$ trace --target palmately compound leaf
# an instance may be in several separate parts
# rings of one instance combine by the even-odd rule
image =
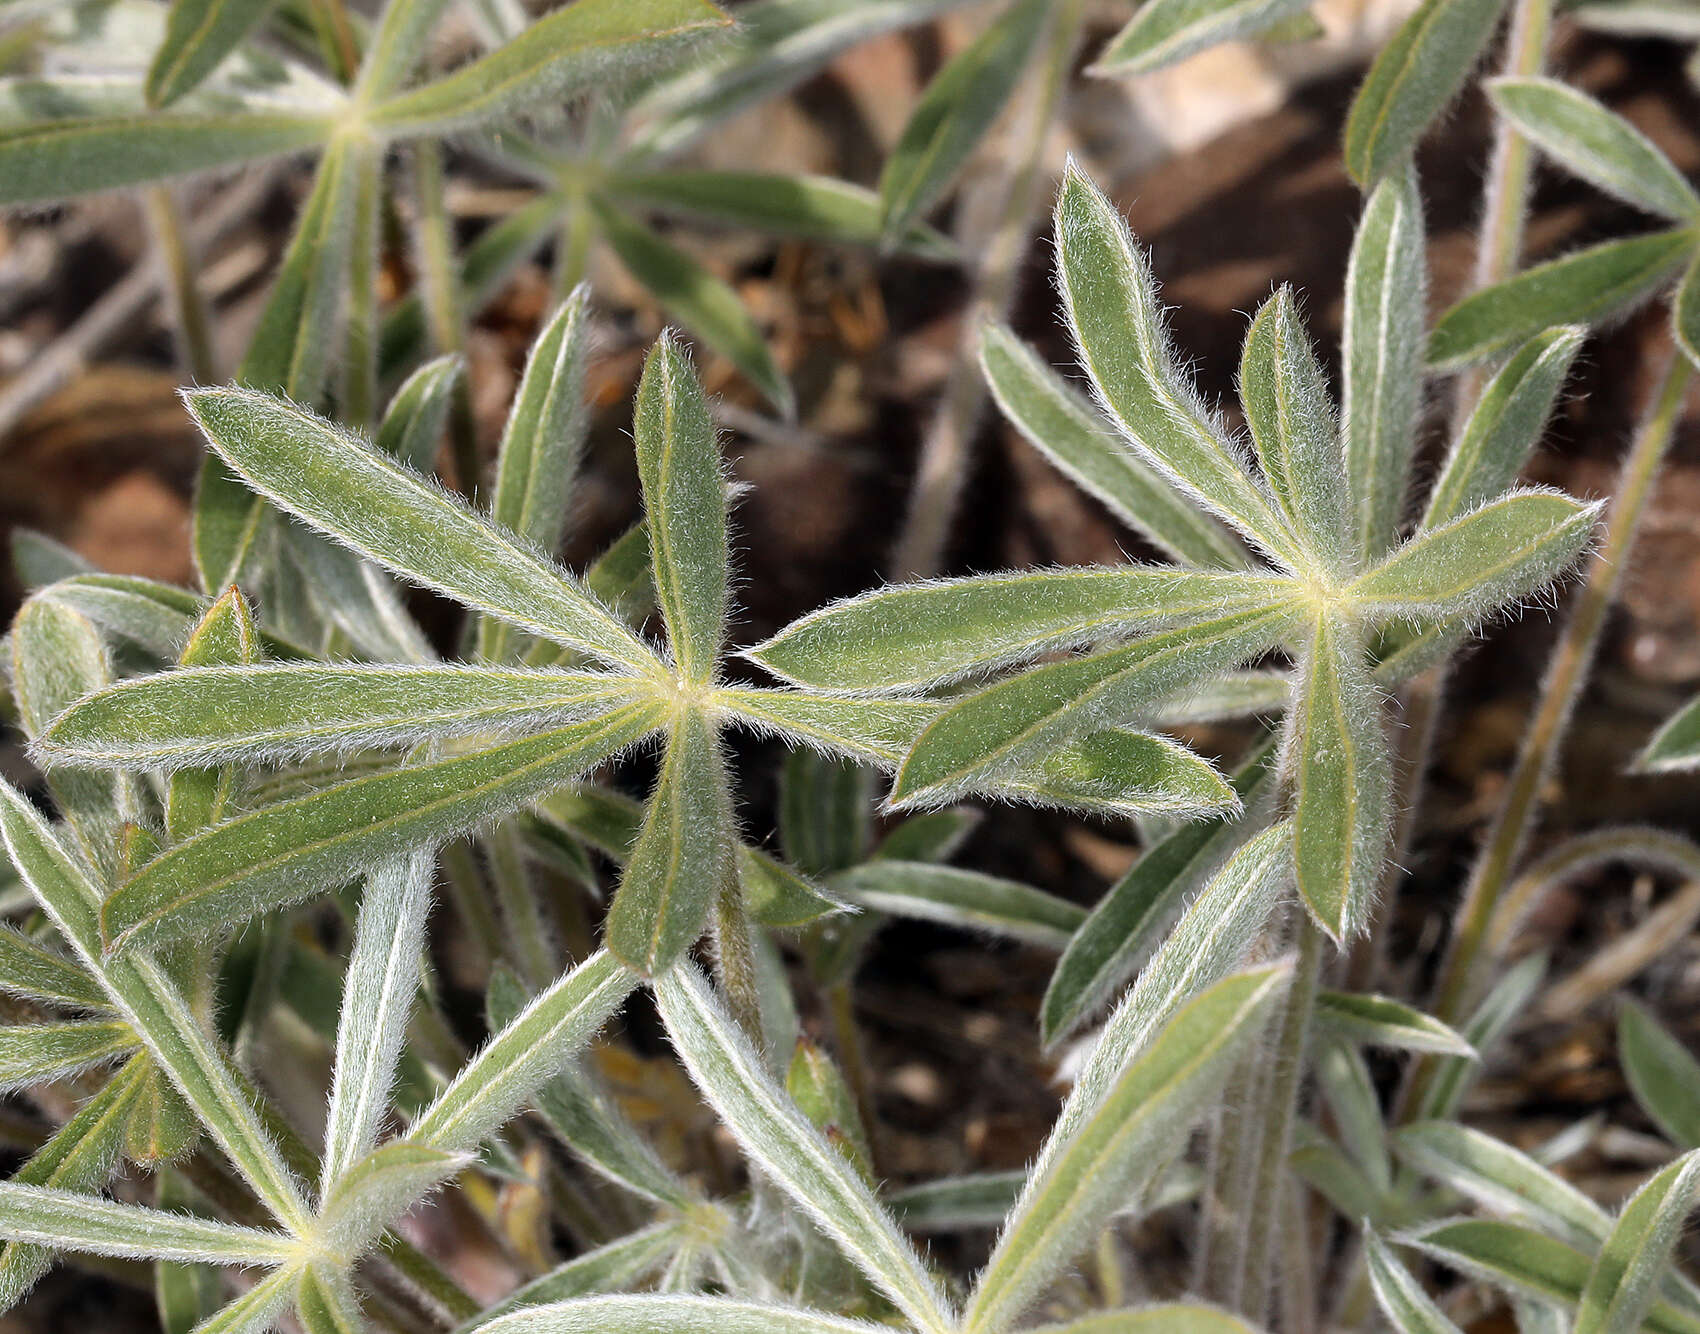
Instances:
[[[1401,1244],[1413,1246],[1439,1262],[1514,1294],[1522,1294],[1569,1309],[1577,1307],[1594,1266],[1586,1253],[1522,1224],[1486,1219],[1445,1219],[1409,1230],[1396,1238]],[[1658,1334],[1693,1334],[1700,1329],[1700,1318],[1663,1302],[1655,1302],[1640,1327]]]
[[[1268,493],[1249,474],[1174,361],[1157,302],[1155,282],[1146,253],[1137,246],[1118,210],[1072,162],[1059,192],[1054,223],[1058,255],[1058,276],[1067,316],[1081,360],[1106,411],[1143,455],[1186,493],[1237,528],[1290,567],[1303,566],[1303,556]]]
[[[497,523],[549,553],[560,545],[580,452],[588,422],[583,398],[588,335],[588,287],[575,289],[546,323],[529,350],[526,366],[507,418],[499,451],[490,515]],[[481,656],[499,662],[507,656],[508,628],[500,621],[484,617],[479,626]]]
[[[1360,186],[1368,187],[1406,156],[1463,85],[1487,45],[1505,9],[1505,0],[1424,0],[1377,57],[1354,100],[1345,130],[1344,151],[1346,167]]]
[[[374,1146],[395,1076],[418,983],[433,864],[430,854],[418,852],[382,864],[366,877],[339,1016],[335,1060],[322,1162],[321,1197],[327,1196],[343,1174]]]
[[[1088,72],[1111,77],[1146,73],[1165,67],[1209,46],[1262,32],[1303,12],[1305,0],[1150,0],[1102,49]]]
[[[1668,1270],[1671,1254],[1700,1190],[1700,1150],[1692,1150],[1656,1174],[1629,1199],[1595,1260],[1579,1300],[1574,1334],[1633,1334],[1658,1295],[1661,1277]]]
[[[409,1127],[406,1138],[410,1143],[447,1152],[471,1151],[514,1115],[542,1086],[559,1073],[635,989],[638,979],[605,951],[600,951],[559,978],[489,1040]]]
[[[1348,596],[1365,615],[1414,621],[1470,624],[1538,591],[1563,574],[1578,558],[1591,538],[1601,508],[1552,491],[1530,489],[1507,492],[1440,527],[1419,534],[1349,586]]]
[[[1433,486],[1419,529],[1433,529],[1458,518],[1509,488],[1544,430],[1560,390],[1586,334],[1586,329],[1572,325],[1545,330],[1519,347],[1489,381],[1450,450],[1441,474]]]
[[[589,1297],[525,1309],[475,1327],[486,1334],[877,1334],[882,1326],[799,1308],[753,1303],[720,1296],[669,1294],[644,1294]]]
[[[1398,1334],[1461,1334],[1458,1328],[1440,1309],[1377,1233],[1366,1224],[1364,1239],[1366,1265],[1377,1303]]]
[[[579,0],[539,19],[498,49],[424,86],[381,101],[369,112],[372,126],[386,135],[415,136],[487,123],[529,103],[557,102],[597,86],[624,82],[640,71],[680,52],[731,21],[709,0]]]
[[[752,1161],[777,1183],[885,1292],[923,1334],[942,1334],[955,1326],[946,1299],[913,1250],[857,1173],[827,1142],[776,1084],[764,1060],[751,1046],[692,963],[683,960],[656,980],[655,993],[669,1037],[699,1088]]]
[[[1196,1116],[1216,1098],[1240,1055],[1260,1032],[1275,1001],[1284,994],[1292,972],[1285,964],[1232,975],[1181,1006],[1104,1091],[1089,1112],[1070,1123],[1066,1138],[1049,1141],[980,1278],[963,1326],[969,1333],[1007,1328],[1113,1215],[1124,1208],[1165,1161],[1165,1151],[1186,1134]]]
[[[656,786],[645,808],[645,817],[608,915],[605,931],[608,948],[633,968],[650,975],[661,973],[699,938],[716,896],[734,874],[731,807],[727,777],[715,729],[698,709],[684,709],[676,713]]]
[[[659,705],[629,704],[587,721],[437,761],[412,763],[344,781],[239,815],[171,847],[107,897],[100,917],[112,952],[209,931],[227,931],[252,915],[323,892],[409,847],[443,843],[565,784],[646,735],[660,720]]]
[[[643,491],[654,584],[676,665],[689,681],[705,684],[713,677],[725,632],[728,579],[726,489],[716,434],[703,391],[686,354],[671,334],[665,332],[648,355],[637,395],[634,428],[637,462]]]
[[[1421,401],[1426,312],[1427,270],[1422,205],[1414,169],[1408,165],[1385,176],[1368,195],[1354,238],[1347,273],[1343,337],[1343,446],[1358,550],[1365,560],[1374,561],[1395,543],[1404,511]]]
[[[734,364],[763,394],[782,416],[789,418],[796,407],[792,388],[775,361],[769,343],[734,288],[674,244],[600,195],[592,198],[598,228],[625,267],[655,296],[669,315]]]
[[[1201,511],[1115,432],[1094,405],[1046,364],[1004,324],[989,320],[980,330],[979,361],[989,389],[1007,419],[1064,474],[1108,507],[1118,518],[1184,564],[1207,567],[1243,568],[1248,562],[1247,550],[1217,520]]]
[[[1348,535],[1348,499],[1340,466],[1336,422],[1324,374],[1299,317],[1291,289],[1283,286],[1264,304],[1252,321],[1240,363],[1239,390],[1265,479],[1307,555],[1323,569],[1339,571],[1351,562],[1355,544]]]
[[[1562,166],[1596,186],[1644,210],[1676,222],[1692,222],[1700,218],[1700,197],[1664,153],[1627,121],[1581,91],[1552,79],[1535,77],[1491,79],[1486,88],[1497,110],[1521,133]]]
[[[1293,839],[1297,886],[1314,921],[1335,940],[1342,940],[1364,928],[1380,877],[1392,830],[1391,762],[1385,735],[1381,696],[1367,673],[1362,639],[1354,626],[1330,615],[1320,617],[1302,666],[1302,683],[1293,711],[1287,750],[1283,758],[1294,793]]]
[[[89,697],[57,717],[37,745],[49,763],[127,768],[178,768],[221,761],[256,763],[369,748],[412,746],[422,741],[539,731],[597,716],[634,698],[632,678],[592,673],[477,666],[396,667],[373,664],[341,665],[294,664],[272,666],[187,668],[126,681]]]
[[[510,539],[484,517],[332,423],[277,397],[239,389],[195,390],[185,396],[188,407],[215,450],[254,490],[357,552],[401,574],[526,631],[604,659],[628,671],[650,671],[655,657],[640,640],[564,571]]]
[[[1677,228],[1602,243],[1535,266],[1514,277],[1466,297],[1443,315],[1430,334],[1427,355],[1431,370],[1454,370],[1495,355],[1553,326],[1568,324],[1594,325],[1623,314],[1662,287],[1690,261],[1695,241],[1689,229]]]
[[[1121,566],[1007,573],[893,586],[825,607],[799,619],[745,655],[779,677],[803,686],[853,692],[909,692],[1104,638],[1215,619],[1234,610],[1268,605],[1284,596],[1288,583],[1277,577],[1247,572],[1189,571],[1157,566]]]
[[[1150,636],[1131,645],[1041,666],[965,697],[948,708],[921,734],[898,774],[891,797],[895,806],[942,805],[988,782],[994,785],[1072,740],[1134,718],[1196,676],[1237,667],[1277,642],[1291,626],[1292,614],[1286,606],[1265,607]],[[1218,807],[1231,797],[1218,788]]]
[[[945,191],[1014,92],[1041,41],[1050,7],[1046,0],[1014,0],[978,38],[951,59],[928,84],[883,167],[879,187],[883,208],[883,232],[893,240],[902,237]]]
[[[1636,1100],[1661,1131],[1678,1147],[1690,1150],[1700,1148],[1700,1063],[1646,1008],[1625,997],[1619,1015],[1617,1034],[1619,1059]]]

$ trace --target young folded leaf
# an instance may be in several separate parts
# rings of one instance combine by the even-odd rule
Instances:
[[[898,773],[891,799],[894,807],[943,805],[990,780],[995,783],[1073,738],[1130,721],[1193,677],[1238,666],[1274,645],[1291,627],[1292,615],[1284,606],[1264,607],[1151,636],[1124,647],[1045,665],[967,696],[950,706],[922,733]]]
[[[1692,1150],[1658,1173],[1628,1201],[1596,1258],[1581,1295],[1572,1334],[1634,1334],[1658,1295],[1661,1277],[1668,1268],[1672,1252],[1700,1189],[1700,1150]]]
[[[1477,1060],[1479,1054],[1451,1027],[1412,1006],[1385,996],[1325,990],[1318,992],[1315,1003],[1315,1022],[1348,1040],[1398,1050],[1430,1052]]]
[[[579,286],[541,329],[529,352],[526,366],[507,418],[499,451],[490,516],[499,524],[548,553],[560,546],[580,451],[588,424],[583,398],[588,336],[588,287]],[[493,662],[506,659],[510,630],[499,620],[482,618],[479,628],[479,655]]]
[[[417,851],[407,857],[383,863],[367,877],[344,986],[319,1188],[322,1201],[353,1163],[374,1147],[396,1072],[418,984],[426,918],[430,908],[431,856]]]
[[[1068,322],[1082,361],[1107,412],[1144,456],[1181,489],[1240,530],[1289,567],[1303,566],[1303,556],[1266,491],[1250,476],[1174,362],[1156,300],[1156,286],[1146,254],[1136,246],[1124,220],[1098,188],[1071,161],[1059,193],[1054,223],[1058,257],[1058,276]]]
[[[1689,262],[1696,244],[1689,229],[1676,229],[1602,243],[1536,266],[1510,279],[1467,296],[1443,315],[1430,334],[1426,356],[1432,371],[1455,370],[1496,355],[1550,327],[1563,324],[1598,324],[1623,314],[1662,287]]]
[[[1139,9],[1132,20],[1105,45],[1088,72],[1109,77],[1147,73],[1165,67],[1216,44],[1254,35],[1304,12],[1305,0],[1153,0]]]
[[[1358,554],[1372,562],[1395,543],[1404,508],[1421,400],[1426,311],[1427,270],[1422,205],[1414,169],[1408,165],[1380,179],[1366,201],[1354,238],[1347,271],[1342,351],[1343,401],[1343,446]]]
[[[989,389],[1007,419],[1064,474],[1107,506],[1117,517],[1185,565],[1240,568],[1248,564],[1247,551],[1217,520],[1203,513],[1117,435],[1096,407],[1070,386],[1005,325],[989,320],[980,329],[979,361]]]
[[[470,1151],[501,1126],[548,1081],[555,1077],[621,1004],[637,984],[637,978],[603,950],[564,974],[496,1034],[459,1072],[438,1097],[408,1128],[406,1142],[446,1152]]]
[[[531,23],[523,32],[487,55],[423,87],[383,100],[369,112],[372,128],[389,136],[416,136],[488,123],[530,103],[556,103],[610,81],[622,81],[686,49],[731,20],[709,0],[577,0]]]
[[[178,661],[185,667],[251,664],[259,659],[259,638],[250,607],[237,588],[231,587],[216,601],[194,630]],[[229,766],[206,769],[185,769],[172,774],[168,781],[166,807],[166,830],[173,840],[181,839],[223,817],[236,776]]]
[[[77,1192],[6,1182],[0,1184],[0,1236],[11,1242],[23,1242],[110,1256],[198,1261],[235,1266],[271,1266],[291,1261],[299,1243],[286,1233],[257,1229],[109,1201]]]
[[[1644,1111],[1674,1144],[1689,1151],[1700,1147],[1700,1065],[1684,1046],[1641,1005],[1625,997],[1619,1014],[1617,1036],[1619,1059],[1631,1089]]]
[[[732,816],[727,778],[715,728],[697,709],[683,709],[675,715],[660,773],[604,928],[608,948],[631,967],[652,977],[663,971],[700,937],[716,895],[735,872],[732,856]]]
[[[655,981],[655,994],[668,1035],[699,1088],[745,1151],[889,1297],[922,1334],[944,1334],[954,1326],[946,1299],[894,1223],[849,1164],[825,1141],[774,1081],[763,1058],[756,1053],[692,963],[683,960]]]
[[[883,167],[879,187],[883,210],[883,233],[891,242],[901,238],[944,192],[1013,94],[1041,41],[1050,7],[1046,0],[1014,0],[977,39],[955,56],[929,81]]]
[[[188,668],[129,680],[86,698],[56,718],[37,744],[48,763],[107,767],[172,769],[226,760],[253,764],[375,747],[409,747],[424,741],[542,731],[601,716],[640,697],[631,678],[592,673],[460,665],[417,667],[294,664],[274,666]]]
[[[462,358],[451,354],[424,363],[405,380],[392,396],[377,429],[375,447],[415,472],[430,476],[433,470],[442,435],[463,370]]]
[[[1286,593],[1287,581],[1265,574],[1200,571],[1131,565],[997,574],[892,586],[827,606],[801,618],[744,654],[781,678],[803,686],[853,692],[907,692],[1118,635],[1210,620],[1234,610],[1272,605]]]
[[[1461,1334],[1460,1330],[1439,1308],[1376,1232],[1366,1223],[1364,1234],[1365,1262],[1377,1303],[1398,1334]]]
[[[1340,466],[1336,425],[1324,374],[1304,330],[1290,287],[1282,287],[1258,311],[1247,334],[1239,372],[1239,390],[1265,479],[1307,557],[1324,571],[1339,572],[1350,564],[1355,546],[1348,534],[1348,499]]]
[[[109,951],[116,952],[208,931],[225,932],[250,916],[324,892],[407,847],[441,844],[568,782],[646,735],[660,720],[660,706],[631,703],[581,723],[434,762],[412,763],[342,782],[235,817],[170,848],[107,897],[100,914]]]
[[[1630,123],[1581,91],[1549,78],[1504,78],[1492,79],[1485,86],[1496,108],[1517,130],[1565,168],[1607,192],[1644,210],[1677,222],[1700,220],[1700,198],[1667,156]]]
[[[1183,1005],[1103,1093],[1090,1112],[1069,1125],[1066,1139],[1048,1143],[980,1278],[963,1325],[970,1334],[1007,1328],[1030,1304],[1042,1289],[1155,1174],[1169,1150],[1220,1092],[1236,1062],[1264,1026],[1275,1001],[1285,993],[1292,970],[1285,964],[1232,975]]]
[[[1458,518],[1511,487],[1547,423],[1560,390],[1587,332],[1579,326],[1562,326],[1541,332],[1516,350],[1488,383],[1448,454],[1445,465],[1432,490],[1419,530],[1431,530]]]
[[[829,882],[832,888],[860,906],[897,916],[918,918],[1056,949],[1063,948],[1084,919],[1084,910],[1060,898],[1021,883],[953,867],[880,858],[838,873]]]
[[[1404,157],[1459,91],[1490,40],[1506,7],[1505,0],[1424,0],[1377,57],[1354,100],[1347,121],[1343,148],[1346,167],[1360,186],[1368,188]]]
[[[1423,532],[1396,550],[1383,563],[1348,585],[1347,595],[1366,616],[1471,624],[1547,586],[1574,563],[1590,541],[1602,504],[1585,504],[1559,492],[1519,489],[1507,493],[1438,528]]]
[[[635,635],[565,572],[502,534],[491,522],[334,424],[275,397],[239,389],[193,390],[184,396],[190,411],[216,451],[255,490],[348,547],[396,572],[529,632],[579,650],[629,671],[653,670],[654,655]]]
[[[1315,923],[1338,942],[1364,928],[1382,870],[1392,830],[1391,763],[1384,728],[1382,700],[1365,669],[1363,643],[1355,626],[1330,614],[1318,618],[1313,640],[1302,667],[1302,685],[1293,710],[1283,761],[1294,792],[1294,862],[1298,889]]]
[[[708,683],[714,675],[725,631],[728,578],[726,487],[715,430],[703,391],[687,356],[670,332],[665,332],[648,355],[637,395],[634,424],[636,455],[643,492],[656,592],[677,667],[690,682]]]

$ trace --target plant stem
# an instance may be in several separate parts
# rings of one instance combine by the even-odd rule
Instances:
[[[1226,1309],[1239,1308],[1246,1255],[1248,1187],[1258,1155],[1258,1135],[1263,1126],[1255,1111],[1263,1106],[1267,1095],[1268,1063],[1263,1052],[1255,1047],[1240,1060],[1224,1091],[1211,1144],[1197,1235],[1194,1288]]]
[[[1655,478],[1678,423],[1693,372],[1687,360],[1673,351],[1663,372],[1648,415],[1639,428],[1621,472],[1608,515],[1604,539],[1592,555],[1573,612],[1553,656],[1536,713],[1526,734],[1502,803],[1470,879],[1436,990],[1432,1011],[1445,1022],[1457,1022],[1472,999],[1476,966],[1497,908],[1538,806],[1541,787],[1551,768],[1575,702],[1592,664],[1605,617],[1613,602]]]
[[[594,223],[590,208],[583,199],[574,197],[561,222],[552,279],[554,298],[557,302],[565,300],[584,278],[587,268],[590,248],[594,237]]]
[[[202,386],[220,381],[211,342],[209,313],[195,277],[195,257],[193,244],[185,229],[174,192],[168,184],[149,187],[145,196],[154,239],[173,313],[178,353],[184,371],[191,381]]]
[[[445,181],[441,149],[438,143],[424,138],[415,145],[415,192],[419,214],[415,241],[429,341],[436,352],[464,354],[464,322],[459,275],[454,261],[451,228],[445,204]],[[457,380],[450,409],[451,449],[455,486],[470,500],[477,489],[480,473],[480,460],[466,374]]]
[[[1240,1309],[1255,1322],[1264,1323],[1269,1303],[1271,1272],[1286,1176],[1292,1126],[1302,1085],[1314,1003],[1319,978],[1323,935],[1304,910],[1299,907],[1298,957],[1276,1044],[1268,1097],[1263,1107],[1263,1129],[1252,1186]]]
[[[756,960],[750,926],[734,872],[724,878],[717,895],[714,914],[713,957],[716,980],[733,1017],[759,1051],[767,1052]]]
[[[1028,241],[1045,146],[1060,103],[1084,18],[1085,0],[1057,0],[1024,137],[1005,182],[999,217],[989,238],[963,238],[965,254],[983,254],[965,317],[958,351],[940,404],[924,439],[904,525],[893,553],[894,575],[899,580],[929,577],[938,572],[969,467],[969,449],[987,396],[976,357],[980,328],[986,319],[1003,317],[1009,311]]]
[[[501,954],[502,944],[499,924],[490,907],[483,876],[467,840],[459,839],[445,847],[441,855],[445,881],[459,921],[470,933],[470,942],[478,955],[477,966],[480,973],[487,973],[490,965]]]
[[[369,432],[375,420],[377,401],[378,316],[377,289],[380,261],[382,151],[373,146],[361,150],[356,166],[356,192],[353,247],[350,265],[350,298],[347,333],[347,358],[340,414],[346,423]]]
[[[510,820],[490,832],[482,840],[490,875],[499,904],[509,952],[530,990],[539,991],[548,986],[560,972],[560,958],[552,925],[545,919],[532,883],[518,832]]]

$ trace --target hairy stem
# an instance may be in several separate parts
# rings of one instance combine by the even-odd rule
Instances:
[[[499,903],[509,954],[530,989],[540,992],[559,974],[561,961],[552,924],[544,916],[539,899],[534,890],[519,835],[511,821],[492,830],[483,840],[491,879]]]
[[[1679,420],[1693,372],[1686,359],[1672,352],[1645,420],[1639,428],[1622,469],[1607,519],[1604,539],[1590,559],[1572,614],[1553,656],[1536,713],[1526,733],[1502,802],[1470,879],[1436,989],[1432,1012],[1449,1023],[1460,1019],[1473,998],[1477,966],[1493,920],[1538,807],[1541,787],[1553,764],[1575,702],[1587,678],[1607,613],[1614,600],[1651,488]]]
[[[1247,1233],[1240,1307],[1252,1320],[1262,1322],[1266,1318],[1271,1286],[1271,1271],[1276,1249],[1292,1128],[1302,1087],[1324,937],[1307,912],[1299,910],[1298,958],[1275,1046],[1268,1096],[1262,1108],[1263,1124],[1248,1212]]]
[[[454,261],[452,231],[445,204],[445,182],[441,146],[426,138],[414,146],[415,187],[418,216],[415,245],[430,344],[436,352],[464,354],[464,321],[457,268]],[[470,500],[479,484],[480,462],[467,378],[464,374],[457,380],[450,411],[451,450],[455,486]]]
[[[155,245],[172,310],[178,353],[185,374],[195,383],[203,385],[218,383],[219,377],[210,334],[210,321],[206,303],[196,280],[196,249],[184,226],[174,191],[168,184],[149,187],[145,197]]]
[[[930,577],[938,572],[969,467],[969,448],[987,397],[976,355],[980,328],[986,319],[1005,316],[1011,304],[1031,228],[1045,146],[1060,104],[1083,21],[1085,0],[1057,0],[1024,136],[1004,183],[998,218],[990,238],[964,238],[964,253],[985,255],[974,276],[976,286],[966,311],[959,349],[940,404],[924,438],[904,524],[892,557],[897,580]]]

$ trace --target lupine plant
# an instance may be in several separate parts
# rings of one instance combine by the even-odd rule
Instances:
[[[1561,1012],[1601,972],[1619,982],[1700,908],[1680,894],[1631,941],[1549,988],[1539,956],[1511,960],[1517,926],[1542,892],[1615,861],[1700,880],[1700,848],[1652,828],[1590,830],[1521,861],[1542,791],[1700,353],[1700,194],[1639,131],[1542,70],[1550,0],[1424,0],[1372,65],[1344,127],[1343,160],[1365,195],[1347,270],[1339,403],[1289,287],[1250,318],[1233,418],[1204,401],[1169,343],[1151,259],[1083,167],[1063,168],[1053,221],[1057,282],[1085,393],[979,300],[974,369],[1012,427],[1168,560],[897,583],[816,610],[741,652],[732,641],[736,490],[692,355],[671,331],[648,351],[630,418],[644,516],[581,573],[557,562],[585,434],[593,297],[579,281],[597,235],[681,322],[785,409],[790,390],[735,295],[636,216],[645,209],[956,258],[928,218],[1027,72],[1045,72],[1032,167],[1086,15],[1079,4],[1008,3],[922,94],[877,186],[686,167],[683,152],[733,112],[783,92],[851,43],[937,14],[941,0],[760,0],[728,17],[707,3],[577,1],[535,20],[495,0],[466,8],[481,54],[451,69],[429,44],[445,6],[395,0],[371,23],[335,3],[116,2],[40,13],[22,41],[42,68],[1,88],[0,191],[13,204],[131,185],[256,157],[318,150],[317,176],[236,384],[219,386],[200,348],[183,405],[209,446],[195,517],[199,592],[93,570],[46,537],[17,542],[27,598],[9,633],[8,702],[45,786],[0,785],[9,884],[0,900],[0,1088],[38,1093],[58,1126],[0,1189],[0,1307],[21,1301],[56,1259],[150,1264],[164,1329],[247,1334],[274,1328],[798,1334],[1239,1334],[1344,1328],[1446,1334],[1502,1293],[1522,1334],[1700,1332],[1700,1289],[1672,1260],[1700,1183],[1700,1063],[1645,1008],[1625,1002],[1616,1032],[1629,1088],[1675,1154],[1613,1212],[1560,1173],[1591,1127],[1520,1149],[1465,1122],[1465,1094],[1520,1015]],[[905,916],[1055,951],[1037,1039],[1070,1065],[1072,1086],[1036,1159],[1023,1170],[891,1185],[854,1002],[857,963],[876,930]],[[1376,967],[1450,663],[1486,627],[1557,598],[1580,585],[1504,799],[1461,896],[1432,999],[1381,994]],[[1609,506],[1517,483],[1590,329],[1673,286],[1670,357]],[[1499,120],[1477,285],[1430,326],[1417,146],[1512,8],[1506,74],[1484,84]],[[978,818],[967,802],[1030,804],[1135,824],[1142,853],[1090,909],[1015,880],[947,864]],[[597,1036],[639,991],[748,1175],[705,1179],[640,1128],[601,1070]],[[473,311],[552,234],[558,300],[534,339],[487,478],[471,432],[459,339]],[[1149,0],[1095,58],[1095,73],[1134,76],[1228,37],[1298,28],[1302,6],[1279,0]],[[1532,149],[1670,225],[1519,271]],[[1191,1274],[1135,1306],[1070,1282],[1129,1221],[1180,1208],[1189,1226]],[[467,157],[515,165],[543,191],[456,256],[444,209],[444,135]],[[470,1297],[409,1225],[433,1197],[504,1241],[525,1281],[493,1304]],[[726,735],[737,727],[782,748],[778,855],[745,837]],[[401,197],[417,212],[420,290],[378,310],[380,215]],[[427,927],[449,914],[482,993],[487,1037],[467,1047]],[[1445,457],[1430,481],[1417,466],[1427,380],[1461,371]],[[991,1226],[997,1238],[977,1273],[946,1273],[916,1238]],[[1648,742],[1643,769],[1700,764],[1694,705]],[[562,1264],[505,1222],[497,1191],[524,1198],[577,1253]],[[1591,3],[1584,19],[1686,32],[1680,7]],[[451,653],[412,616],[409,590],[426,590],[464,612]],[[1200,721],[1236,724],[1242,749],[1206,757],[1173,735]],[[322,1124],[285,1093],[328,1056]],[[832,1051],[805,1036],[798,997],[812,991],[831,1019]],[[384,152],[407,144],[412,194],[385,190]],[[181,240],[167,196],[154,196],[165,251]],[[204,313],[178,281],[185,346]],[[447,431],[457,491],[433,475]],[[299,1069],[258,1068],[280,1045]]]

